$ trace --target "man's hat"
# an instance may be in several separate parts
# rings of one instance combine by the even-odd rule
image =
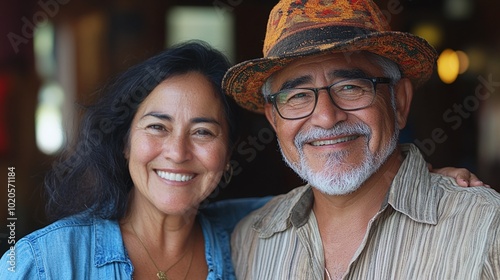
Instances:
[[[377,6],[369,0],[282,0],[272,10],[269,17],[263,50],[264,57],[243,62],[231,67],[223,79],[223,87],[227,94],[231,95],[241,106],[251,111],[262,113],[264,108],[265,101],[261,92],[261,88],[266,79],[295,59],[325,53],[345,53],[347,60],[351,54],[361,51],[368,51],[390,59],[398,64],[403,76],[409,78],[414,86],[418,87],[427,81],[432,73],[437,55],[436,50],[423,39],[410,33],[391,31],[386,18]]]

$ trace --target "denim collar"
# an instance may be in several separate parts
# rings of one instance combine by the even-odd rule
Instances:
[[[122,262],[127,264],[127,272],[133,273],[133,267],[124,245],[118,221],[114,220],[110,220],[95,218],[93,218],[94,243],[93,245],[95,249],[94,266],[100,267],[113,262]]]

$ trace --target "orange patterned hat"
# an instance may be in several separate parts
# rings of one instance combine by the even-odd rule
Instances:
[[[427,81],[432,73],[437,55],[436,50],[423,39],[410,33],[392,31],[385,17],[376,5],[371,0],[281,0],[272,10],[269,17],[263,50],[264,57],[243,62],[231,67],[223,79],[223,87],[228,95],[232,96],[241,106],[251,111],[263,113],[265,101],[261,92],[261,88],[266,79],[275,72],[280,70],[295,59],[330,52],[343,52],[347,55],[360,51],[368,51],[390,59],[398,64],[403,75],[411,80],[414,86],[418,87]]]

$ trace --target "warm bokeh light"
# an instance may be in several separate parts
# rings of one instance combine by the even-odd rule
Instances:
[[[469,58],[467,54],[463,51],[457,50],[456,53],[457,57],[458,55],[459,65],[459,74],[462,74],[468,70],[469,66]]]
[[[439,56],[437,63],[437,71],[440,78],[444,83],[449,84],[453,83],[456,79],[459,73],[459,58],[457,54],[454,50],[449,49],[445,49]]]
[[[422,22],[418,24],[413,28],[412,33],[427,40],[430,44],[436,48],[440,46],[442,42],[443,34],[442,29],[437,25],[431,22]]]

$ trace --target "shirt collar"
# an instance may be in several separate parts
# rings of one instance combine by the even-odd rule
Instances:
[[[443,195],[442,190],[436,187],[431,184],[431,175],[427,167],[427,164],[418,150],[413,144],[402,144],[400,148],[405,158],[391,185],[390,191],[381,209],[385,209],[390,204],[395,210],[418,222],[432,224],[437,224],[437,212],[439,199]],[[295,189],[284,195],[280,202],[271,206],[260,212],[264,214],[255,217],[253,228],[259,233],[259,237],[264,238],[269,237],[275,233],[283,231],[292,226],[298,228],[307,223],[311,212],[314,200],[313,194],[310,184],[296,189]]]
[[[313,196],[312,191],[309,185],[296,188],[288,193],[283,195],[283,199],[277,204],[271,202],[260,208],[265,211],[259,211],[263,215],[257,215],[254,220],[253,229],[256,230],[261,238],[267,238],[278,232],[284,231],[291,226],[299,227],[303,225],[307,222],[313,203]]]
[[[431,175],[428,169],[427,164],[416,146],[412,144],[405,144],[400,146],[402,153],[406,157],[401,166],[392,183],[388,199],[388,203],[396,210],[406,215],[417,222],[432,224],[436,224],[438,219],[438,205],[443,193],[442,189],[435,186],[431,183]]]
[[[128,269],[132,272],[132,265],[125,248],[118,222],[114,220],[110,220],[95,218],[93,218],[94,236],[94,243],[95,249],[94,264],[97,268],[113,262],[124,262],[129,264]]]

